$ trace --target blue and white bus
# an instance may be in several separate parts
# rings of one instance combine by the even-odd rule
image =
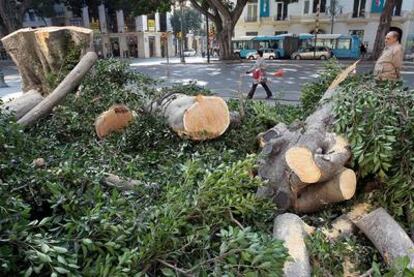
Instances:
[[[273,49],[275,53],[275,58],[289,58],[292,53],[298,48],[299,44],[299,38],[291,34],[281,34],[283,35],[265,36],[245,37],[241,37],[238,39],[233,39],[233,43],[234,53],[238,53],[241,59],[247,58],[251,53],[256,51],[259,49]]]
[[[254,40],[255,36],[244,36],[237,39],[233,39],[232,41],[233,45],[233,51],[234,53],[239,55],[241,59],[242,58],[246,58],[248,53],[253,51],[255,50],[254,45],[253,38]]]
[[[336,58],[352,59],[356,59],[360,58],[361,53],[360,52],[361,39],[355,35],[329,34],[318,34],[317,37],[316,46],[322,46],[327,47],[331,49],[333,54]],[[308,34],[302,34],[303,39],[301,39],[300,47],[314,46],[315,44],[314,35]]]

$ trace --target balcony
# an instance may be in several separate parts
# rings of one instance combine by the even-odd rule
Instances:
[[[258,20],[258,19],[257,15],[253,16],[245,16],[244,21],[245,22],[257,22]]]

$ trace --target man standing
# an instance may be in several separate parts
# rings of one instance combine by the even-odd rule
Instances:
[[[403,51],[401,46],[399,42],[399,33],[394,31],[390,31],[386,36],[385,41],[385,47],[380,57],[375,65],[374,73],[375,79],[380,81],[387,80],[400,80],[400,73],[403,62]]]
[[[251,69],[245,73],[249,73],[253,72],[253,83],[250,91],[248,94],[247,99],[252,99],[258,85],[260,83],[265,90],[267,95],[267,99],[271,98],[272,94],[269,88],[266,83],[267,82],[266,73],[265,69],[266,70],[267,66],[263,57],[263,51],[258,49],[257,54],[258,52],[258,57],[256,62],[252,69]]]

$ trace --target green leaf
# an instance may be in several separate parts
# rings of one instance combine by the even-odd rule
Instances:
[[[39,258],[41,262],[46,263],[50,263],[52,262],[51,258],[47,255],[41,252],[37,251],[36,253]]]
[[[175,274],[173,270],[169,268],[162,268],[161,270],[163,275],[166,276],[175,276]]]
[[[70,271],[61,267],[54,267],[54,268],[58,273],[65,274],[70,273]]]
[[[53,246],[52,248],[58,253],[63,254],[68,252],[68,251],[67,249],[63,247]]]
[[[27,277],[31,276],[32,272],[33,272],[33,268],[31,267],[29,267],[26,271],[24,275],[24,277]]]

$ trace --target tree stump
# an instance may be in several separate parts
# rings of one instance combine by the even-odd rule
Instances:
[[[194,96],[190,96],[182,94],[171,94],[151,103],[146,109],[149,112],[163,116],[166,120],[171,129],[181,137],[186,137],[192,140],[198,141],[202,141],[216,138],[222,135],[228,129],[232,119],[236,120],[237,116],[231,116],[227,104],[222,98],[214,96],[204,96],[200,95]]]
[[[285,126],[282,122],[266,132],[259,135],[260,143],[263,147],[260,157],[258,175],[263,179],[268,181],[267,186],[260,188],[256,194],[260,197],[267,197],[272,199],[280,209],[294,208],[298,212],[315,212],[326,204],[350,199],[354,195],[356,186],[356,176],[353,170],[343,168],[351,156],[350,147],[346,139],[334,133],[327,132],[334,123],[333,106],[333,97],[341,90],[337,87],[356,68],[357,62],[345,70],[337,77],[323,96],[316,111],[308,117],[302,125]]]
[[[93,41],[93,31],[89,29],[77,27],[70,26],[66,27],[48,27],[35,29],[27,28],[21,29],[14,32],[1,39],[5,49],[18,67],[23,83],[22,88],[24,92],[31,90],[35,90],[39,92],[43,95],[50,93],[51,89],[49,85],[52,74],[58,74],[62,69],[62,67],[69,59],[74,58],[69,56],[73,51],[78,50],[79,58],[92,49]]]

